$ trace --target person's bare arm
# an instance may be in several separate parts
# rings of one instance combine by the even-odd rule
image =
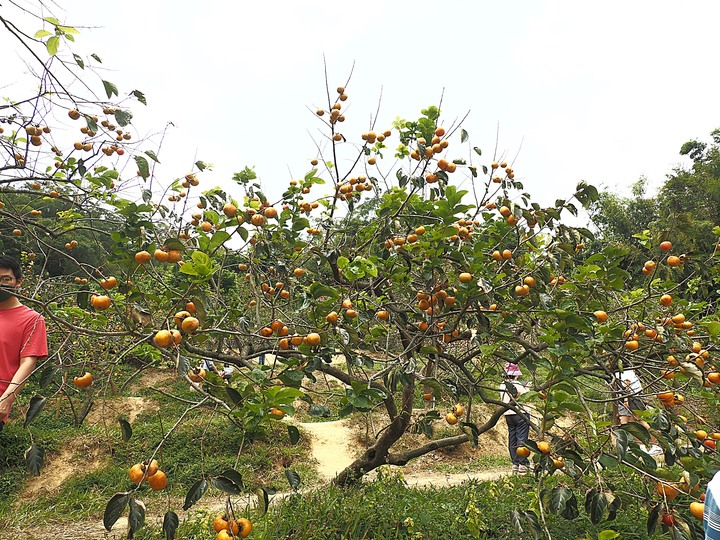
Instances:
[[[15,401],[17,396],[36,367],[37,357],[33,356],[20,358],[20,365],[8,387],[0,398],[0,422],[6,422],[12,405]]]

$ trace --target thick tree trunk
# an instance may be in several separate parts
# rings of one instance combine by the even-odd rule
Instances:
[[[389,449],[404,433],[409,423],[409,417],[401,413],[388,427],[378,439],[374,445],[369,448],[357,459],[339,474],[333,481],[334,485],[346,486],[354,484],[361,479],[364,475],[378,467],[386,464],[404,466],[412,459],[416,458],[438,449],[456,446],[468,442],[471,438],[464,434],[433,441],[419,447],[400,453],[390,453]],[[493,428],[502,416],[506,409],[499,406],[493,414],[484,425],[478,427],[478,437]]]

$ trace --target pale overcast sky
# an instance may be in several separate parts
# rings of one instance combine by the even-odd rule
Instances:
[[[566,1],[332,2],[323,0],[262,2],[126,0],[122,2],[60,0],[56,14],[67,24],[92,27],[77,37],[76,51],[98,53],[111,73],[103,75],[118,85],[121,95],[137,88],[147,95],[148,107],[134,106],[137,125],[144,130],[160,130],[168,120],[176,126],[168,132],[159,155],[165,177],[181,177],[197,158],[214,164],[214,171],[202,177],[202,187],[222,184],[245,165],[254,166],[265,189],[276,199],[292,177],[304,175],[317,151],[310,135],[321,141],[318,121],[308,109],[326,105],[322,55],[327,61],[331,90],[344,82],[355,62],[343,132],[354,139],[367,129],[382,90],[382,102],[377,127],[385,130],[396,116],[414,120],[425,106],[436,104],[444,91],[442,124],[447,125],[471,111],[464,125],[472,144],[483,148],[489,164],[499,126],[498,150],[515,162],[516,176],[542,204],[569,195],[579,179],[621,191],[644,174],[655,187],[683,159],[677,154],[682,143],[691,138],[708,139],[709,132],[720,125],[716,39],[720,2],[632,1],[588,2]]]

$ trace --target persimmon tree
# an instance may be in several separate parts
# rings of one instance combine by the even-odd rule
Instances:
[[[584,509],[595,524],[614,519],[624,496],[650,500],[648,530],[663,528],[677,538],[688,538],[699,528],[691,503],[719,465],[714,445],[720,431],[715,414],[720,378],[714,360],[720,326],[713,305],[695,295],[688,301],[678,294],[695,275],[718,277],[714,245],[700,258],[680,258],[664,233],[637,233],[649,257],[636,277],[619,264],[626,252],[612,245],[587,252],[592,230],[566,225],[564,217],[597,200],[597,190],[584,183],[549,207],[531,201],[512,162],[472,144],[461,122],[446,122],[435,105],[422,110],[419,118],[360,127],[347,111],[350,82],[313,107],[317,153],[301,178],[292,179],[276,201],[263,192],[255,170],[240,165],[231,189],[200,187],[204,163],[162,186],[152,171],[162,154],[153,141],[135,141],[131,109],[146,99],[137,89],[122,98],[115,84],[92,75],[96,55],[84,58],[69,49],[78,30],[46,16],[40,29],[27,30],[2,17],[3,26],[28,52],[40,85],[33,95],[11,97],[0,109],[0,226],[4,251],[19,254],[30,273],[22,299],[44,314],[51,328],[52,356],[37,368],[43,394],[32,397],[25,410],[28,427],[48,402],[68,403],[80,424],[94,401],[114,392],[113,371],[130,358],[144,366],[164,365],[194,385],[198,396],[139,464],[128,464],[132,482],[161,489],[171,481],[154,458],[189,412],[211,408],[249,435],[294,412],[300,400],[308,403],[310,414],[370,414],[378,428],[369,447],[333,481],[349,486],[380,465],[402,465],[433,450],[467,444],[478,445],[507,409],[532,408],[535,430],[525,446],[532,451],[539,511],[514,509],[516,526],[545,531],[548,512],[573,520]],[[638,421],[617,425],[618,373],[630,369],[638,373],[648,410],[637,411]],[[234,496],[249,489],[235,470],[205,473],[187,493],[184,508],[189,509],[211,486]],[[129,507],[131,533],[143,525],[145,509],[136,488],[118,492],[107,504],[104,521],[108,530]],[[533,390],[507,406],[500,401],[498,391],[503,364],[518,363],[530,376]],[[621,495],[605,473],[616,468],[645,476],[649,490]],[[230,363],[237,368],[229,380],[195,368],[202,357]],[[321,375],[334,378],[342,386],[332,400],[309,384]],[[28,465],[36,474],[42,466],[43,450],[34,444],[27,452]],[[171,510],[165,515],[165,534],[174,535],[178,516]],[[427,441],[398,450],[409,434],[425,434]],[[654,444],[662,450],[667,467],[660,468],[649,452]],[[117,437],[132,437],[132,425],[120,420]],[[490,418],[479,423],[478,408],[492,406]],[[294,489],[300,481],[298,474],[288,468],[287,478]],[[262,507],[269,498],[262,486],[255,486]],[[290,440],[298,441],[299,430],[289,425]],[[272,355],[272,362],[257,364],[260,355]],[[545,486],[551,474],[563,479]],[[93,84],[106,93],[97,98]]]

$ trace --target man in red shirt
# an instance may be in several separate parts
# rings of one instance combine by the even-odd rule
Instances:
[[[22,304],[12,292],[19,290],[22,283],[22,271],[18,262],[9,256],[0,256],[0,330],[0,392],[0,428],[7,421],[12,405],[34,369],[38,360],[46,357],[48,352],[45,320],[40,314]]]

